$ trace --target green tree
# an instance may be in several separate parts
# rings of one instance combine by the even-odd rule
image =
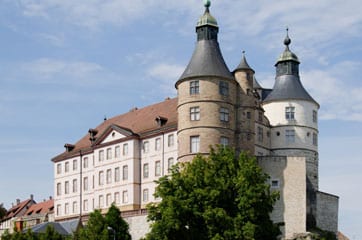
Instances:
[[[257,164],[256,159],[243,153],[237,158],[234,151],[230,148],[218,147],[217,150],[211,149],[210,155],[206,157],[198,155],[189,163],[185,163],[174,167],[170,176],[162,177],[157,181],[158,185],[154,196],[163,198],[160,203],[148,205],[149,214],[147,219],[151,222],[151,230],[146,239],[151,240],[156,239],[160,240],[197,239],[201,240],[205,239],[219,240],[223,239],[262,240],[276,239],[280,232],[278,226],[271,221],[269,215],[273,209],[273,205],[280,194],[270,191],[270,187],[267,183],[268,177]]]
[[[6,215],[7,211],[2,202],[0,205],[0,220]]]
[[[45,233],[40,233],[39,235],[39,239],[42,240],[62,240],[66,238],[60,234],[61,233],[56,232],[53,226],[49,225],[48,225],[45,231]]]
[[[105,216],[105,220],[107,227],[109,227],[111,231],[110,232],[112,235],[115,234],[115,239],[118,240],[129,240],[131,239],[131,235],[129,233],[129,227],[127,222],[121,217],[121,213],[119,209],[113,204],[112,204]]]
[[[79,237],[80,240],[108,240],[109,236],[107,227],[105,219],[102,215],[100,211],[96,209],[91,213],[87,223],[86,227],[80,230]]]

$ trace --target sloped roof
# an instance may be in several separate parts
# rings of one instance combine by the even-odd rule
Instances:
[[[35,202],[32,198],[25,200],[14,206],[8,210],[6,216],[4,216],[3,220],[9,219],[15,217],[19,217],[20,212],[29,205],[31,204],[35,204]]]
[[[151,105],[145,107],[140,109],[134,109],[129,112],[114,117],[104,121],[94,129],[98,131],[96,137],[100,137],[110,126],[114,125],[119,127],[124,128],[130,131],[136,136],[155,130],[160,128],[155,120],[156,118],[160,116],[168,120],[167,121],[163,128],[172,127],[177,125],[177,98],[167,99],[165,101]],[[65,152],[57,156],[51,160],[55,162],[72,156],[79,155],[79,151],[89,149],[93,146],[89,138],[88,134],[83,137],[74,145],[74,149],[69,152]]]
[[[28,209],[24,215],[29,216],[36,214],[44,214],[52,212],[54,209],[54,201],[55,200],[51,199],[49,200],[35,204],[34,204]]]

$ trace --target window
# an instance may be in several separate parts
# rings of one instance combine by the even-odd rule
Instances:
[[[191,121],[195,121],[200,120],[200,108],[198,107],[191,107],[190,110],[190,119]]]
[[[224,96],[228,96],[229,94],[229,86],[227,82],[221,81],[219,83],[219,93]]]
[[[60,196],[61,194],[61,183],[57,183],[57,195]]]
[[[112,180],[112,174],[111,169],[108,169],[106,173],[106,180],[107,184],[110,184]]]
[[[83,209],[84,211],[88,211],[88,200],[84,200],[83,203]]]
[[[313,122],[316,123],[317,121],[317,111],[315,110],[313,110]]]
[[[263,114],[260,110],[258,113],[258,120],[259,122],[263,122]]]
[[[99,152],[99,162],[105,161],[104,160],[104,152],[105,151],[101,150]]]
[[[123,171],[122,176],[123,174],[123,180],[127,180],[128,178],[128,165],[124,165],[126,166],[123,166]]]
[[[199,136],[191,136],[190,139],[190,151],[191,153],[195,153],[199,152],[200,138]]]
[[[294,120],[295,118],[295,107],[286,107],[285,110],[285,118],[288,120]]]
[[[246,112],[247,119],[251,119],[251,112]]]
[[[161,174],[161,162],[160,161],[156,161],[155,164],[155,176],[160,176]]]
[[[112,149],[111,148],[107,148],[106,152],[107,151],[106,157],[108,161],[110,159],[112,158]]]
[[[175,135],[171,134],[169,135],[168,136],[168,147],[170,147],[174,145],[174,136]]]
[[[122,201],[123,203],[127,203],[128,201],[128,192],[127,191],[123,191],[122,194]]]
[[[258,129],[258,133],[257,131],[258,136],[258,140],[259,142],[263,142],[263,128],[261,127],[256,128]]]
[[[57,206],[56,214],[59,216],[61,215],[61,206],[59,203]]]
[[[191,95],[198,94],[199,94],[199,81],[191,81],[190,84],[190,93]]]
[[[111,204],[112,202],[111,195],[110,193],[106,195],[106,206],[112,205]]]
[[[313,145],[316,146],[318,145],[318,138],[316,133],[313,133]]]
[[[76,194],[78,185],[77,183],[77,179],[73,179],[72,186],[73,184],[72,188],[74,194],[75,192]]]
[[[145,153],[149,152],[149,142],[147,141],[146,140],[143,144],[143,152]]]
[[[161,149],[161,139],[159,138],[158,137],[155,141],[155,150],[157,151]]]
[[[78,209],[78,205],[76,201],[74,201],[72,205],[72,211],[74,214],[77,213]]]
[[[64,190],[65,194],[69,194],[69,181],[65,181],[65,192]]]
[[[99,186],[102,186],[104,183],[104,173],[105,172],[101,171],[99,173]]]
[[[147,163],[146,162],[143,166],[143,178],[148,178],[149,176],[149,164]]]
[[[295,141],[295,130],[286,130],[285,134],[286,133],[285,137],[286,135],[286,142],[287,144],[294,143]]]
[[[220,137],[220,145],[224,146],[228,146],[229,144],[229,138],[225,137]]]
[[[119,192],[115,192],[114,195],[114,202],[117,204],[121,203],[120,202],[120,196]]]
[[[115,149],[115,158],[121,157],[120,156],[120,146],[116,146]]]
[[[171,171],[171,169],[174,163],[174,159],[173,158],[169,158],[168,161],[168,166],[167,170],[168,168],[168,173],[172,172]]]
[[[86,191],[88,190],[88,177],[84,177],[83,182],[83,190]]]
[[[148,189],[144,189],[143,192],[143,201],[146,202],[148,201],[149,197],[149,190]]]
[[[77,169],[77,160],[73,160],[73,171],[76,171]]]
[[[279,188],[279,180],[275,179],[271,180],[271,188]]]
[[[104,205],[104,199],[103,195],[100,195],[99,198],[99,206],[101,209]]]
[[[69,203],[65,203],[64,208],[64,214],[68,214],[69,212]]]
[[[225,108],[221,107],[223,108],[220,108],[220,121],[224,122],[228,122],[229,120],[229,109]]]
[[[116,168],[115,169],[115,176],[114,180],[115,182],[119,182],[120,180],[120,168],[118,167]]]
[[[61,164],[59,164],[61,163],[57,164],[57,174],[61,174]]]
[[[128,144],[126,143],[124,144],[123,145],[123,155],[126,156],[128,155]]]
[[[69,172],[69,162],[66,162],[65,165],[65,172]]]
[[[88,157],[85,157],[83,160],[83,168],[86,168],[84,169],[88,168]]]

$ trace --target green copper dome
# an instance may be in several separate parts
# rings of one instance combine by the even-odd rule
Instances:
[[[205,9],[206,7],[205,12],[199,19],[197,23],[196,27],[206,26],[207,25],[211,26],[218,27],[218,25],[216,19],[210,14],[209,9],[209,8],[211,4],[210,0],[205,0],[204,3]]]
[[[290,40],[288,33],[288,28],[287,30],[287,35],[285,39],[284,40],[284,45],[286,45],[286,47],[284,51],[279,57],[277,61],[277,63],[279,62],[290,61],[294,61],[300,63],[298,57],[294,53],[290,51],[289,46],[291,42],[291,38]]]

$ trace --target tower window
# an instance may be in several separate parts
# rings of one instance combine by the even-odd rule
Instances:
[[[190,120],[192,121],[196,121],[200,120],[200,108],[198,107],[191,107],[190,110]]]
[[[198,80],[196,81],[191,81],[190,84],[190,94],[192,94],[190,95],[199,94],[199,82]]]
[[[229,109],[225,108],[220,108],[220,120],[224,122],[228,122],[229,120]]]
[[[313,122],[316,123],[317,121],[317,111],[315,110],[313,110]]]
[[[295,118],[295,107],[286,107],[285,110],[285,118],[288,120],[294,120]]]
[[[219,83],[219,93],[224,96],[228,96],[229,94],[229,86],[227,82],[221,81]]]
[[[220,145],[224,146],[228,146],[229,144],[229,138],[222,136],[220,139]]]
[[[286,142],[287,144],[294,143],[295,141],[295,130],[286,130],[285,135],[286,133],[285,138],[286,136]]]
[[[262,127],[258,127],[258,140],[259,142],[263,142],[263,128]]]
[[[200,142],[200,137],[198,136],[191,136],[190,139],[190,151],[191,153],[195,153],[199,152]]]
[[[313,145],[316,146],[318,145],[318,138],[316,133],[313,133]]]

